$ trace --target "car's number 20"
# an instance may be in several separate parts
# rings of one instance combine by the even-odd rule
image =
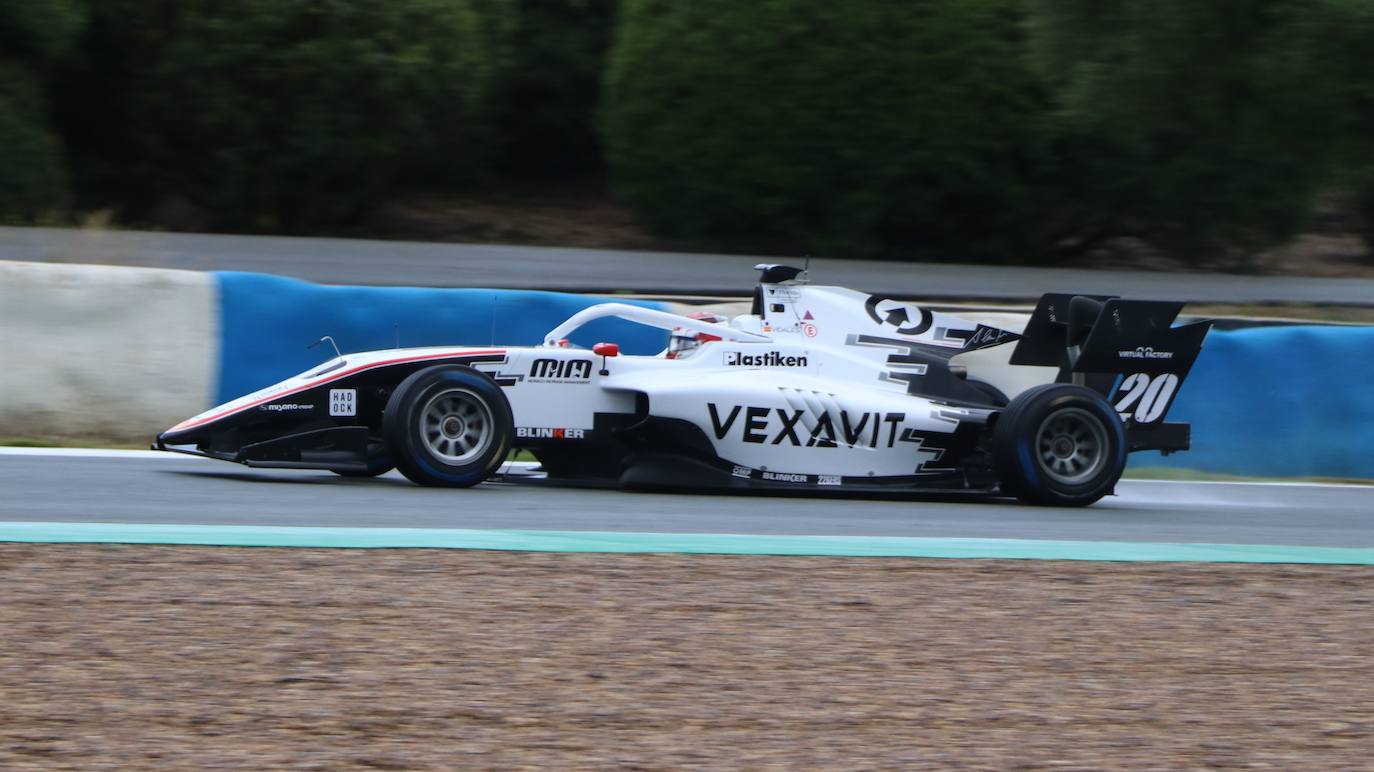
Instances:
[[[1179,376],[1173,373],[1165,373],[1154,376],[1144,373],[1135,373],[1125,379],[1117,393],[1123,395],[1115,405],[1116,410],[1124,418],[1131,414],[1133,408],[1135,422],[1143,424],[1152,423],[1162,418],[1170,403],[1179,384]]]

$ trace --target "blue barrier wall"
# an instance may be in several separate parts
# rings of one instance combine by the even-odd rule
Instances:
[[[215,274],[219,286],[221,327],[217,401],[224,402],[302,372],[334,355],[327,343],[308,351],[306,346],[330,334],[345,353],[395,347],[398,333],[401,347],[440,345],[533,345],[542,341],[542,336],[577,311],[607,299],[560,293],[470,289],[383,288],[352,286],[327,286],[262,274],[223,272]],[[599,341],[617,341],[626,354],[653,354],[665,348],[667,332],[620,320],[600,320],[583,327],[571,340],[587,348]],[[652,308],[663,308],[657,303],[626,301]]]
[[[1168,418],[1193,424],[1193,450],[1167,457],[1148,452],[1131,456],[1132,467],[1169,467],[1254,476],[1374,477],[1374,328],[1295,326],[1211,333]],[[305,347],[325,335],[332,335],[345,352],[393,348],[399,331],[400,346],[455,345],[535,345],[547,331],[578,311],[606,299],[558,293],[468,289],[387,288],[319,285],[270,275],[218,272],[221,328],[217,401],[224,402],[303,371],[331,357],[329,349]],[[585,347],[601,340],[616,341],[629,354],[654,354],[667,344],[664,331],[622,321],[603,320],[584,327],[572,340]],[[637,302],[659,309],[663,304]]]
[[[1294,326],[1209,333],[1195,367],[1183,385],[1168,420],[1192,423],[1192,451],[1163,458],[1154,453],[1133,454],[1131,464],[1137,467],[1170,467],[1255,476],[1374,477],[1374,328]]]

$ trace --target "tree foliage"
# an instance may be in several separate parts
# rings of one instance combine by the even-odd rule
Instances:
[[[12,61],[23,61],[33,64],[47,63],[64,53],[73,43],[85,22],[85,6],[76,0],[44,0],[38,3],[27,0],[0,0],[0,56]]]
[[[1318,188],[1330,180],[1330,163],[1343,129],[1331,113],[1340,105],[1334,81],[1324,78],[1320,51],[1303,25],[1312,22],[1310,3],[1290,0],[1243,0],[1225,3],[1200,3],[1178,0],[1032,0],[1032,59],[1053,94],[1055,128],[1063,177],[1082,206],[1083,232],[1089,236],[1136,235],[1185,260],[1248,253],[1292,236],[1304,222]]]
[[[1075,254],[1103,240],[1132,235],[1184,260],[1237,260],[1300,230],[1319,190],[1337,188],[1361,201],[1374,240],[1374,69],[1368,65],[1374,6],[1367,0],[930,0],[756,0],[239,0],[0,0],[0,218],[32,218],[69,202],[67,165],[79,202],[119,206],[128,221],[168,197],[189,201],[216,227],[303,232],[352,221],[379,198],[414,190],[488,192],[505,178],[542,181],[609,176],[615,193],[660,235],[704,249],[1035,262]]]
[[[673,237],[709,240],[735,248],[865,255],[1016,256],[1047,221],[1037,216],[1043,167],[1043,94],[1023,63],[1019,8],[1015,0],[975,0],[910,2],[801,0],[762,2],[625,0],[607,77],[604,127],[614,187],[653,227]]]
[[[1307,49],[1318,66],[1317,79],[1336,94],[1335,108],[1313,119],[1334,127],[1339,135],[1336,174],[1336,184],[1354,194],[1358,223],[1369,247],[1374,251],[1374,67],[1370,66],[1371,43],[1374,39],[1374,5],[1363,0],[1313,0],[1294,24],[1296,39]]]
[[[502,57],[501,23],[466,0],[390,0],[386,2],[283,0],[243,0],[229,4],[205,0],[92,0],[93,26],[84,46],[85,62],[71,72],[63,113],[65,125],[79,146],[80,171],[88,187],[145,203],[167,194],[180,195],[216,214],[221,225],[272,229],[305,227],[344,221],[399,181],[449,180],[470,170],[491,142],[483,110]]]
[[[0,0],[0,218],[26,220],[64,205],[68,196],[65,164],[61,144],[50,123],[47,79],[53,61],[64,53],[76,38],[85,20],[83,8],[72,0],[47,0],[38,4],[21,0]]]
[[[1360,157],[1373,142],[1369,123],[1357,127],[1345,116],[1369,98],[1368,29],[1354,20],[1369,13],[1363,0],[1238,0],[1219,4],[1169,0],[930,0],[901,4],[867,0],[839,5],[810,0],[751,3],[627,0],[609,68],[605,127],[615,188],[650,223],[671,236],[715,240],[729,248],[824,249],[849,254],[988,256],[1020,261],[1066,255],[1112,237],[1137,236],[1182,259],[1234,259],[1283,240],[1302,227],[1318,189],[1332,183],[1339,157]]]
[[[514,29],[511,60],[495,86],[491,119],[497,130],[495,159],[498,172],[529,179],[562,179],[600,175],[602,162],[596,115],[604,64],[614,25],[617,0],[516,0],[514,7]]]

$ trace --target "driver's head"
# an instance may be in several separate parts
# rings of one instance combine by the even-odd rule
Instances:
[[[691,355],[703,343],[710,341],[718,341],[721,337],[707,333],[701,333],[681,327],[677,327],[672,330],[666,356],[670,359],[684,358]],[[726,322],[724,318],[716,314],[707,312],[695,312],[687,315],[690,318],[717,324]]]

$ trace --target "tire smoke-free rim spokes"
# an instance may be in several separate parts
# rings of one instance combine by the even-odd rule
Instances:
[[[494,440],[495,426],[490,411],[483,399],[469,389],[451,388],[439,392],[428,401],[419,415],[418,431],[428,450],[438,458],[449,464],[464,464],[481,455]]]
[[[1041,424],[1036,435],[1036,457],[1041,470],[1056,482],[1071,486],[1083,484],[1092,481],[1107,462],[1108,440],[1106,430],[1099,417],[1082,408],[1067,408],[1050,413]]]

